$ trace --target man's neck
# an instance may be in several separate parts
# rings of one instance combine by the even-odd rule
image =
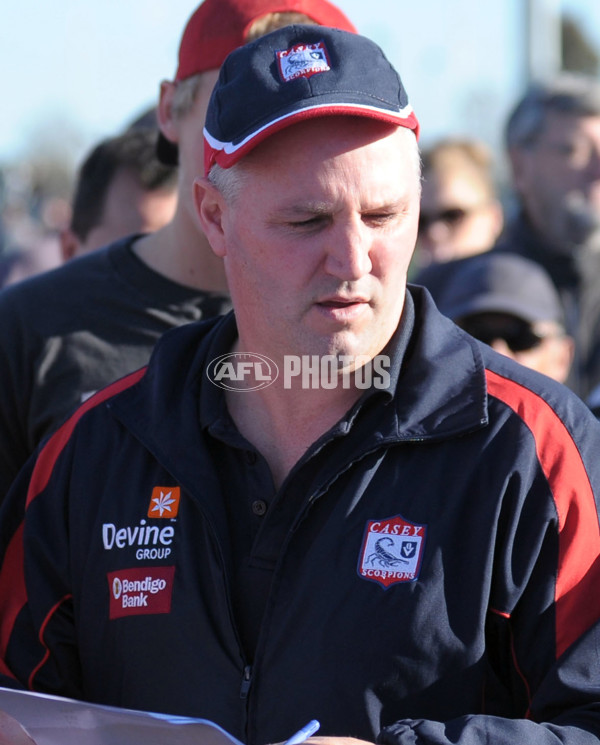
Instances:
[[[276,488],[279,488],[290,471],[310,447],[316,441],[341,419],[358,399],[363,391],[354,388],[318,389],[285,389],[277,383],[259,391],[237,391],[225,393],[229,412],[239,431],[266,459],[270,467]]]
[[[200,290],[219,292],[227,292],[227,284],[222,260],[214,254],[205,236],[189,218],[181,207],[171,222],[157,232],[148,235],[133,244],[133,249],[139,259],[156,272],[179,284]]]

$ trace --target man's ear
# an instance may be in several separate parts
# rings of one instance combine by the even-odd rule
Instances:
[[[68,229],[61,230],[59,236],[60,246],[60,250],[63,262],[66,262],[78,255],[81,247],[80,241],[71,229],[67,228]]]
[[[224,229],[224,215],[226,208],[226,203],[218,189],[206,178],[196,178],[193,185],[193,198],[196,214],[201,227],[209,242],[215,254],[221,258],[225,256],[226,252]]]
[[[175,82],[165,80],[160,83],[159,101],[156,110],[156,115],[159,128],[165,138],[177,145],[178,139],[178,129],[176,120],[173,115],[173,109],[172,104],[176,88]]]
[[[513,147],[509,149],[507,154],[510,165],[513,185],[516,192],[520,194],[527,188],[528,182],[528,169],[530,166],[530,158],[527,150]]]

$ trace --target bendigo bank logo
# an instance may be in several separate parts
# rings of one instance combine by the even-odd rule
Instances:
[[[131,615],[165,614],[170,613],[175,566],[167,567],[148,567],[127,569],[108,573],[107,577],[109,589],[109,618],[114,619]]]

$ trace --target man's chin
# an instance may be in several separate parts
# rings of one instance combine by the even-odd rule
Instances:
[[[590,204],[581,193],[574,193],[568,196],[564,217],[564,224],[565,252],[571,251],[575,248],[584,248],[600,252],[600,211]]]

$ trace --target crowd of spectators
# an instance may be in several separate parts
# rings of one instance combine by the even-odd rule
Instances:
[[[161,83],[157,107],[92,147],[73,175],[70,199],[45,191],[15,168],[4,169],[0,195],[0,684],[102,703],[209,718],[255,745],[279,741],[311,709],[323,720],[324,745],[345,745],[349,736],[393,745],[517,741],[585,743],[598,735],[600,602],[589,595],[598,582],[600,473],[596,457],[600,431],[593,402],[600,387],[600,82],[579,74],[528,88],[504,126],[512,182],[499,185],[493,153],[478,138],[446,137],[418,152],[419,124],[399,75],[382,54],[329,0],[283,0],[272,13],[269,0],[203,0],[184,29],[175,79]],[[320,389],[249,386],[244,399],[209,377],[215,359],[250,356],[263,348],[283,366],[290,353],[336,351],[339,377],[345,359],[391,357],[392,372],[386,387]],[[288,684],[297,701],[271,704]],[[512,191],[518,210],[506,209],[500,195]],[[130,586],[141,590],[130,603],[124,596]],[[367,621],[377,630],[366,642]]]

